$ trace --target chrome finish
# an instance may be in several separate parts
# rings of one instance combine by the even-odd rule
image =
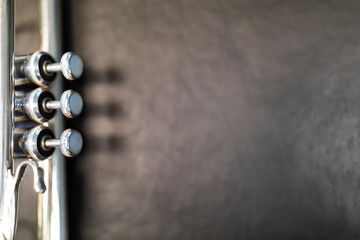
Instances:
[[[66,184],[65,171],[65,159],[59,150],[55,150],[53,157],[48,160],[39,163],[44,168],[45,176],[45,182],[49,190],[43,194],[38,196],[38,240],[65,240],[68,238],[67,221],[67,215],[66,192],[65,188]],[[62,48],[61,39],[62,39],[61,28],[61,0],[39,0],[40,4],[40,30],[41,36],[40,41],[41,43],[40,50],[48,52],[56,61],[60,60]],[[49,122],[55,135],[59,136],[64,128],[63,118],[59,113]],[[51,89],[56,99],[59,99],[63,91],[61,78],[58,76],[51,85]]]
[[[61,135],[60,139],[55,139],[53,132],[49,129],[41,125],[39,125],[29,130],[19,129],[15,129],[14,134],[14,155],[16,158],[25,157],[30,157],[36,160],[43,160],[47,159],[52,156],[55,148],[59,147],[62,154],[67,157],[74,157],[80,153],[83,145],[83,140],[81,134],[75,130],[71,129],[65,130]]]
[[[20,56],[15,56],[15,71],[14,69],[15,85],[17,86],[31,83],[40,86],[44,87],[48,85],[54,81],[56,77],[56,73],[49,73],[44,70],[46,64],[53,63],[55,62],[52,56],[47,53],[43,51],[38,51],[30,55]]]
[[[0,239],[7,240],[14,240],[17,225],[18,197],[19,186],[27,166],[31,166],[34,172],[34,188],[37,193],[42,193],[46,190],[43,178],[43,171],[34,161],[30,159],[22,161],[17,168],[14,175],[13,157],[12,153],[13,147],[13,127],[14,91],[13,74],[12,70],[14,66],[13,54],[14,50],[14,0],[1,0],[0,3]]]
[[[1,112],[0,119],[0,223],[1,239],[13,239],[14,233],[16,226],[16,218],[13,214],[16,216],[16,207],[14,208],[9,193],[13,194],[11,182],[13,181],[13,176],[12,172],[13,164],[11,149],[12,130],[13,126],[12,124],[13,84],[11,73],[13,60],[14,44],[14,5],[13,0],[1,0],[0,3],[0,114]]]
[[[45,71],[51,73],[60,71],[62,72],[64,77],[69,80],[73,80],[77,79],[82,76],[83,68],[83,63],[80,57],[74,53],[72,52],[66,52],[62,57],[60,63],[50,63],[46,65],[45,66]]]
[[[61,71],[65,78],[69,80],[74,80],[78,78],[82,75],[83,69],[83,64],[81,58],[73,52],[68,52],[63,55],[61,59],[60,63],[56,63],[53,57],[49,53],[42,51],[38,51],[29,55],[20,56],[16,56],[14,61],[15,67],[14,71],[15,85],[20,86],[26,84],[33,84],[44,87],[52,83],[56,78],[56,72]]]
[[[47,57],[46,62],[53,61],[55,61],[47,53],[40,51],[34,53],[30,56],[29,61],[27,65],[24,69],[26,74],[31,81],[40,86],[44,86],[48,85],[54,80],[53,76],[42,71],[44,67],[45,63],[45,62],[41,62],[42,57]],[[45,78],[50,77],[51,81],[50,81]]]
[[[15,111],[19,111],[25,114],[32,120],[41,123],[43,123],[54,117],[55,113],[53,110],[49,110],[45,107],[46,101],[54,100],[54,96],[50,92],[43,88],[37,88],[29,93],[17,92],[14,94],[16,95],[15,100]]]
[[[24,101],[23,97],[15,97],[14,102],[14,111],[24,111],[25,109],[25,99]]]
[[[15,86],[25,85],[30,84],[32,83],[25,74],[25,67],[29,57],[30,56],[27,55],[23,56],[16,56],[14,59],[14,66],[15,64],[14,70]]]
[[[34,181],[33,187],[36,193],[43,193],[47,190],[44,182],[44,178],[43,171],[34,160],[30,159],[25,159],[20,163],[15,172],[15,175],[12,174],[12,170],[8,169],[7,173],[8,173],[4,195],[4,199],[2,199],[6,205],[6,211],[2,212],[2,220],[0,223],[0,230],[1,232],[0,239],[7,240],[11,240],[15,238],[15,234],[17,226],[18,209],[19,195],[19,187],[27,166],[29,166],[33,169]]]
[[[60,149],[63,155],[67,157],[73,157],[77,155],[81,152],[83,144],[83,140],[81,135],[78,131],[71,129],[66,129],[61,135],[60,140],[57,140],[53,141],[49,140],[45,141],[45,146],[49,147],[53,146],[54,147],[60,147]]]
[[[47,122],[54,117],[56,109],[61,109],[64,116],[69,118],[73,118],[77,116],[81,113],[83,106],[83,101],[79,93],[75,92],[77,91],[69,90],[65,91],[61,96],[60,101],[56,101],[53,95],[49,91],[44,88],[37,88],[29,93],[25,93],[17,91],[15,99],[15,111],[24,113],[32,120],[41,123]],[[23,121],[25,118],[18,120],[19,121]]]
[[[81,134],[75,130],[71,129],[66,129],[62,134],[60,138],[61,139],[49,139],[45,140],[44,145],[45,143],[45,147],[50,148],[60,147],[60,149],[64,156],[69,157],[73,157],[79,154],[81,151],[83,144],[83,140]]]
[[[44,142],[45,146],[45,147],[49,148],[53,148],[61,146],[60,145],[60,140],[58,139],[49,139]]]
[[[13,111],[12,113],[13,95],[13,83],[11,73],[13,59],[14,43],[14,7],[13,0],[1,0],[0,3],[0,114],[1,112],[0,121],[0,221],[4,221],[3,216],[6,209],[4,201],[5,197],[5,190],[8,173],[8,169],[12,168],[13,164],[11,152],[11,146],[12,130],[13,126],[12,121]]]
[[[53,149],[44,148],[44,144],[47,139],[53,139],[54,135],[51,130],[43,126],[40,125],[35,127],[30,130],[20,129],[15,129],[14,134],[14,157],[17,158],[29,157],[35,160],[39,160],[41,161],[51,157],[54,151]]]
[[[71,90],[66,90],[61,96],[60,101],[50,101],[46,102],[45,107],[46,108],[50,110],[55,109],[61,109],[62,112],[65,117],[69,118],[73,118],[77,116],[82,112],[83,106],[83,101],[81,96],[78,92]]]
[[[61,109],[61,106],[60,101],[47,101],[45,104],[46,109],[53,110],[57,109]]]
[[[65,184],[65,165],[64,158],[61,153],[68,157],[72,157],[80,153],[83,142],[81,135],[76,130],[68,129],[61,133],[64,125],[62,115],[56,115],[54,110],[60,108],[66,117],[74,117],[81,113],[83,102],[81,96],[76,92],[69,90],[62,93],[62,83],[56,72],[60,70],[67,79],[71,80],[81,77],[83,66],[81,59],[72,52],[65,53],[61,59],[60,63],[54,63],[60,59],[61,43],[60,0],[40,0],[41,50],[29,55],[18,56],[14,57],[14,0],[0,0],[0,240],[13,240],[15,236],[17,220],[18,196],[19,185],[25,170],[27,166],[31,166],[34,172],[34,188],[36,192],[45,194],[38,196],[38,240],[67,240],[67,232]],[[16,97],[14,91],[14,85],[19,86],[26,84],[42,86],[29,92],[25,91],[28,86],[22,87],[23,91],[16,91]],[[21,161],[14,174],[13,156]],[[27,120],[26,116],[33,121],[29,121],[13,124],[19,120]],[[55,135],[61,135],[60,139],[55,139]],[[48,85],[54,96],[47,89]],[[55,97],[60,100],[55,102]],[[49,190],[45,191],[47,185]],[[54,149],[58,147],[60,151]]]

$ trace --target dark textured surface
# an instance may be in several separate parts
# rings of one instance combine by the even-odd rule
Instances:
[[[360,1],[288,1],[264,0],[238,1],[216,0],[149,1],[131,0],[75,0],[68,3],[66,16],[71,17],[67,33],[68,47],[82,55],[86,67],[84,77],[77,87],[82,91],[86,106],[83,116],[70,124],[81,129],[86,137],[86,146],[80,158],[68,160],[71,239],[98,239],[104,240],[127,239],[193,239],[360,239],[360,175],[359,162],[360,150],[359,111],[360,89],[360,37],[359,24]]]

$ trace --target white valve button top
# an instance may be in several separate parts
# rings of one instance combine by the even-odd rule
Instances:
[[[71,129],[67,129],[61,134],[60,141],[60,149],[63,155],[67,157],[73,157],[77,155],[81,152],[83,144],[83,140],[81,135],[78,131]]]
[[[83,69],[83,64],[81,59],[79,56],[72,52],[66,52],[61,58],[61,59],[60,63],[50,63],[45,65],[45,72],[49,73],[61,71],[64,77],[69,80],[74,80],[78,78],[82,75]]]
[[[71,90],[67,90],[61,95],[60,102],[60,106],[61,110],[65,117],[72,118],[77,116],[82,112],[83,106],[83,101],[81,96],[78,92]]]
[[[74,53],[72,52],[68,52],[64,54],[61,59],[61,70],[65,78],[69,80],[73,80],[78,78],[82,75],[83,71],[83,63],[80,57]]]

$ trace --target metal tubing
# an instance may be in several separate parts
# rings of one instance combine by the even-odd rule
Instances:
[[[68,236],[67,225],[67,216],[66,195],[65,188],[66,184],[65,177],[65,160],[58,148],[50,160],[42,161],[41,164],[45,173],[45,182],[48,189],[46,192],[38,197],[38,240],[66,240]],[[39,0],[40,4],[40,21],[41,43],[40,50],[48,52],[58,61],[60,61],[60,55],[62,51],[62,46],[61,41],[62,37],[61,32],[61,0]],[[50,123],[50,124],[54,131],[55,136],[60,136],[63,128],[64,130],[64,122],[61,114],[57,114]],[[51,85],[55,98],[60,99],[62,88],[62,80],[59,76]]]
[[[14,97],[13,89],[12,68],[13,64],[14,42],[14,0],[0,0],[0,220],[3,220],[6,209],[5,204],[6,183],[7,179],[8,169],[12,169],[13,165],[11,146],[12,140],[13,118],[13,95]]]

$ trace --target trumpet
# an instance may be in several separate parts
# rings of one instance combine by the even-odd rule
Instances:
[[[19,192],[19,187],[26,168],[30,166],[34,174],[33,189],[38,193],[37,222],[37,240],[64,240],[68,238],[65,193],[65,157],[73,157],[81,152],[83,142],[81,134],[75,130],[69,129],[64,130],[64,123],[63,116],[70,118],[76,117],[82,112],[83,102],[80,94],[71,90],[64,91],[62,87],[62,76],[66,79],[71,81],[79,78],[83,71],[83,64],[81,58],[73,52],[67,52],[61,56],[61,21],[60,0],[39,0],[40,10],[40,21],[41,43],[38,50],[34,53],[16,56],[14,54],[14,18],[15,14],[14,5],[14,0],[0,0],[0,233],[0,239],[9,240],[14,239],[17,227]],[[20,162],[16,168],[13,160]],[[55,114],[58,109],[62,114]]]

